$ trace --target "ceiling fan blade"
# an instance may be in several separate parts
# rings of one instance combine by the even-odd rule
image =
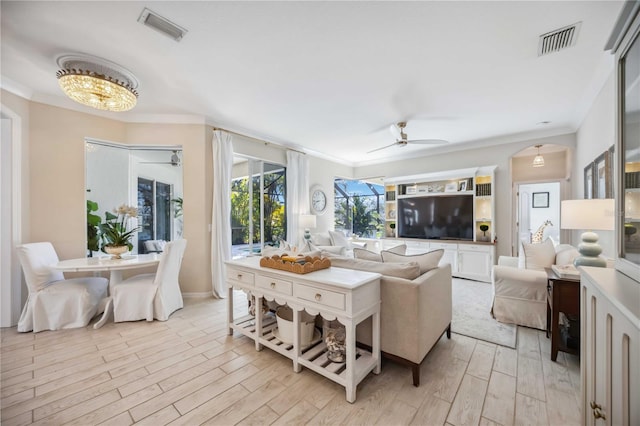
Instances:
[[[425,139],[423,140],[408,140],[407,143],[414,144],[437,145],[442,144],[448,144],[449,142],[444,140],[436,139]]]
[[[395,142],[389,145],[378,148],[367,152],[367,154],[382,150],[398,144],[398,142]]]

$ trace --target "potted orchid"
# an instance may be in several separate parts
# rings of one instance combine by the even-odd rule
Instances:
[[[129,225],[130,219],[137,218],[138,213],[137,208],[123,204],[114,210],[113,213],[109,212],[105,212],[105,222],[100,224],[99,226],[104,243],[102,250],[107,253],[113,255],[117,259],[121,258],[121,254],[132,249],[133,245],[131,239],[139,229],[139,225],[132,228]]]

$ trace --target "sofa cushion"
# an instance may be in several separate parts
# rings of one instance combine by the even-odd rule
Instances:
[[[420,274],[423,274],[433,269],[437,268],[440,261],[444,253],[443,248],[429,252],[415,255],[402,255],[393,253],[388,251],[384,251],[381,253],[383,261],[386,263],[394,263],[399,262],[403,263],[410,262],[416,262],[420,268]]]
[[[378,253],[364,249],[360,248],[354,248],[353,250],[354,258],[358,259],[374,261],[381,262],[383,261],[380,253]]]
[[[379,273],[384,276],[388,276],[413,280],[420,276],[420,267],[416,262],[398,263],[387,263],[342,257],[336,257],[331,259],[332,266],[343,268]]]
[[[380,251],[383,252],[388,252],[396,254],[400,254],[402,255],[406,254],[407,245],[405,244],[400,244],[400,245],[392,247],[392,248]]]
[[[328,246],[332,245],[332,242],[331,238],[328,233],[315,233],[311,235],[311,241],[314,245],[319,246]]]
[[[555,248],[551,240],[547,239],[543,243],[531,244],[523,243],[523,249],[525,260],[525,269],[543,270],[550,267],[554,264],[556,256]]]
[[[351,247],[350,243],[346,236],[341,232],[339,231],[333,231],[329,230],[329,235],[331,239],[331,244],[335,246],[342,246],[348,249],[352,248]]]

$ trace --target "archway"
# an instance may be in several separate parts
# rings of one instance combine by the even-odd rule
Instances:
[[[570,237],[569,231],[562,231],[559,220],[560,214],[560,201],[567,198],[571,192],[570,181],[572,166],[572,149],[564,145],[546,144],[544,145],[533,145],[518,152],[510,158],[510,164],[512,188],[512,234],[512,245],[511,252],[513,256],[517,256],[522,241],[528,242],[536,238],[536,232],[542,229],[543,239],[550,236],[556,243],[568,241]],[[534,166],[534,160],[539,153],[544,160],[544,166]],[[544,226],[547,219],[552,225]]]

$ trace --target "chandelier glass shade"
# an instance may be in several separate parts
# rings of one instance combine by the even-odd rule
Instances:
[[[540,154],[539,150],[542,145],[536,145],[535,147],[538,149],[537,154],[534,159],[532,165],[534,167],[542,167],[546,164],[545,163],[543,156]]]
[[[102,59],[88,56],[76,56],[64,56],[57,60],[61,68],[57,73],[59,86],[68,97],[79,103],[101,110],[120,112],[130,110],[136,105],[138,94],[136,89],[138,84],[136,79],[127,71],[115,64]]]

